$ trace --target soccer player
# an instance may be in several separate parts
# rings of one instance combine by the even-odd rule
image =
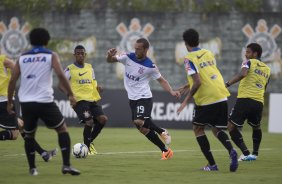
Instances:
[[[0,84],[0,127],[6,130],[0,132],[0,140],[16,140],[18,136],[19,132],[19,129],[16,115],[14,114],[9,114],[7,111],[7,106],[8,86],[12,71],[14,67],[14,62],[10,59],[5,56],[5,55],[0,55],[0,79],[1,77]]]
[[[98,154],[94,147],[93,141],[99,134],[103,128],[106,123],[108,118],[104,113],[101,106],[96,103],[101,99],[99,93],[102,88],[97,83],[95,76],[94,70],[91,64],[85,62],[86,53],[85,48],[81,45],[75,46],[74,52],[75,62],[67,67],[65,70],[65,75],[69,81],[75,97],[77,101],[76,105],[73,107],[79,118],[81,123],[85,123],[83,132],[84,142],[88,148],[89,152],[87,153],[90,155]]]
[[[166,146],[171,142],[171,137],[168,133],[168,131],[155,125],[151,119],[151,112],[153,103],[152,100],[152,93],[150,89],[149,82],[153,79],[158,81],[163,88],[173,96],[178,97],[180,96],[179,92],[173,90],[167,80],[162,76],[157,67],[147,56],[147,52],[149,48],[149,42],[145,38],[141,38],[136,41],[135,46],[135,53],[131,53],[120,55],[116,55],[118,51],[114,48],[108,50],[107,55],[107,60],[109,63],[120,62],[125,66],[124,81],[125,88],[127,92],[129,100],[129,104],[131,109],[132,115],[132,120],[135,125],[139,131],[143,134],[154,144],[159,147],[162,152],[162,160],[170,159],[173,155],[173,151]],[[156,133],[158,133],[164,141],[165,145],[160,139]]]
[[[222,129],[227,127],[227,119],[228,115],[227,98],[230,95],[224,84],[224,81],[221,74],[216,65],[216,61],[211,51],[199,48],[199,35],[197,31],[193,29],[188,29],[183,33],[183,37],[188,53],[185,58],[184,63],[187,74],[188,84],[181,88],[184,91],[188,92],[183,102],[176,112],[180,113],[184,109],[190,99],[193,97],[196,105],[194,110],[193,125],[193,130],[201,150],[208,162],[208,164],[201,170],[208,171],[217,171],[218,167],[211,151],[209,142],[205,133],[205,126],[207,125],[211,126],[212,132],[224,146],[228,150],[231,161],[229,170],[234,173],[238,167],[237,154],[231,143],[227,134]],[[190,90],[185,89],[189,85]]]
[[[48,128],[55,129],[58,135],[58,139],[62,154],[63,162],[62,173],[64,174],[68,173],[72,175],[79,175],[80,173],[78,170],[70,166],[70,139],[65,121],[59,109],[54,102],[52,83],[53,83],[52,72],[54,70],[59,80],[67,91],[71,105],[75,105],[76,101],[74,97],[68,81],[65,77],[62,69],[58,55],[54,52],[44,47],[48,45],[50,38],[49,32],[43,28],[34,28],[29,35],[30,43],[33,47],[32,49],[22,54],[16,64],[8,87],[8,97],[7,110],[9,114],[14,113],[12,104],[16,83],[20,76],[21,79],[18,95],[22,111],[22,115],[24,123],[25,141],[25,145],[24,145],[27,158],[29,165],[29,171],[32,176],[38,175],[38,173],[35,162],[35,135],[37,127],[37,122],[40,117]]]
[[[236,103],[230,114],[228,125],[228,129],[230,133],[231,138],[235,144],[239,147],[243,154],[239,157],[239,161],[247,161],[256,160],[257,158],[262,137],[262,131],[260,126],[261,122],[264,100],[264,96],[267,85],[268,84],[271,72],[270,68],[264,63],[260,59],[262,53],[262,49],[260,45],[256,43],[250,43],[247,47],[245,54],[247,61],[242,62],[241,71],[230,80],[226,84],[226,88],[240,81],[239,85],[237,98]],[[253,151],[251,155],[250,152],[244,142],[243,137],[239,129],[242,128],[245,120],[247,120],[248,124],[252,127],[253,132],[252,136],[253,142]]]
[[[19,118],[16,117],[16,114],[10,114],[7,112],[8,86],[9,81],[11,77],[11,74],[15,65],[13,61],[4,55],[0,55],[0,79],[1,77],[0,86],[0,127],[6,130],[0,131],[0,141],[9,140],[16,140],[18,136],[19,132],[20,132],[22,137],[25,138],[25,134],[23,131],[23,121]],[[58,149],[54,149],[50,151],[48,151],[44,150],[35,140],[35,150],[40,154],[44,161],[48,162],[52,157],[56,155]]]

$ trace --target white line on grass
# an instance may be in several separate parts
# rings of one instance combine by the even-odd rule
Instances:
[[[158,153],[161,151],[132,151],[128,152],[112,152],[98,153],[98,155],[109,155],[124,154],[137,154],[152,153]],[[201,150],[194,150],[190,149],[192,150],[173,150],[173,152],[197,152]],[[266,148],[262,149],[259,150],[263,151],[269,151],[274,149],[271,148]],[[224,149],[223,151],[223,149],[221,150],[211,150],[214,152],[218,152],[227,151]]]
[[[102,152],[97,154],[100,155],[110,155],[127,154],[136,154],[153,153],[158,153],[161,151],[130,151],[126,152]],[[196,150],[190,149],[192,150],[172,150],[175,152],[197,152],[201,150]],[[21,156],[25,156],[25,154],[10,154],[8,155],[1,155],[4,157],[12,157]],[[266,151],[275,150],[272,148],[262,148],[264,149],[260,149],[260,151]],[[219,152],[226,151],[225,149],[222,149],[218,150],[211,150],[214,152]]]

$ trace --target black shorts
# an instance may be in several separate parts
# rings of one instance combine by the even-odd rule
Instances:
[[[201,106],[195,106],[195,108],[193,114],[193,124],[199,126],[203,126],[207,125],[219,128],[227,128],[228,112],[228,110],[227,101],[222,101],[224,102],[221,102],[209,105]]]
[[[14,114],[12,114],[12,115],[8,113],[7,108],[7,101],[5,102],[0,102],[0,127],[4,129],[18,129],[17,116]],[[14,104],[13,109],[15,112],[15,106]]]
[[[262,116],[263,107],[263,103],[252,99],[246,98],[238,98],[235,105],[230,114],[229,121],[230,121],[235,125],[239,127],[242,127],[245,121],[246,120],[252,127],[256,127],[260,126],[260,124]]]
[[[24,123],[24,132],[27,133],[34,133],[37,127],[37,122],[39,118],[43,121],[48,128],[50,128],[54,129],[60,126],[64,123],[64,118],[58,107],[54,102],[48,103],[28,102],[24,102],[26,103],[21,103],[22,115],[22,116]]]
[[[131,110],[132,116],[132,120],[140,119],[145,120],[143,119],[147,119],[151,117],[152,106],[153,106],[152,98],[147,98],[149,99],[130,100],[129,103]]]
[[[104,115],[104,113],[101,106],[96,103],[98,102],[91,102],[82,100],[82,101],[77,102],[77,103],[74,108],[74,110],[76,113],[81,123],[85,123],[83,122],[88,121],[93,118],[95,119],[97,117],[101,115]]]

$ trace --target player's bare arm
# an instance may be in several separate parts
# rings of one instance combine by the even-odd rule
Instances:
[[[179,91],[181,95],[185,95],[188,94],[189,90],[190,92],[190,86],[188,83],[184,85],[177,89],[177,91]]]
[[[9,68],[12,72],[15,65],[14,61],[6,57],[4,63],[4,67],[7,68]]]
[[[194,95],[200,87],[201,86],[201,82],[200,75],[196,73],[196,74],[191,75],[193,80],[193,84],[191,89],[187,95],[186,96],[181,105],[177,110],[178,115],[186,106],[189,101]]]
[[[156,80],[159,82],[163,89],[170,93],[171,95],[177,97],[175,98],[179,98],[181,96],[179,91],[174,91],[171,87],[168,81],[161,76],[161,77]]]
[[[236,75],[230,80],[225,83],[225,86],[228,87],[238,82],[247,76],[249,69],[245,67],[243,67],[240,72],[241,73],[239,73]]]
[[[117,54],[117,50],[114,48],[112,48],[108,50],[107,53],[107,62],[111,63],[118,62],[118,61],[115,55]]]
[[[97,90],[100,95],[103,91],[103,87],[99,85],[97,85]]]
[[[15,90],[16,84],[17,81],[20,75],[20,71],[19,62],[17,62],[13,68],[13,70],[11,78],[9,82],[8,89],[8,95],[7,110],[9,114],[14,114],[15,112],[11,109],[13,109],[13,105],[12,103]]]
[[[61,89],[64,91],[69,98],[71,106],[75,106],[76,102],[76,100],[72,91],[69,83],[65,76],[60,63],[58,55],[55,53],[53,53],[52,56],[52,66],[59,80],[60,88]]]

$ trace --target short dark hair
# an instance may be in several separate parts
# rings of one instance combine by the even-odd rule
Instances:
[[[251,52],[257,52],[258,59],[259,58],[261,58],[262,51],[262,47],[257,43],[251,43],[247,45],[247,48],[249,48],[253,51]]]
[[[44,28],[35,28],[31,30],[29,34],[30,44],[34,46],[47,46],[50,39],[50,35],[48,31]]]
[[[84,49],[85,51],[85,48],[81,45],[77,45],[74,50],[74,52],[78,49]]]
[[[185,43],[186,44],[187,44],[191,47],[195,47],[199,45],[199,35],[197,31],[193,29],[189,29],[184,32],[183,33],[183,39]]]
[[[144,38],[141,38],[137,40],[136,39],[136,43],[143,43],[143,47],[146,49],[148,49],[150,45],[148,40]]]

